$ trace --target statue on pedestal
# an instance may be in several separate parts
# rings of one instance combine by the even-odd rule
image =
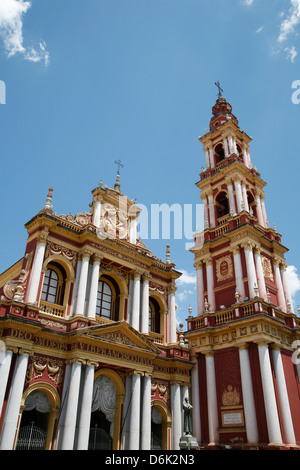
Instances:
[[[187,434],[192,434],[192,411],[193,407],[192,406],[189,402],[188,398],[185,398],[183,402],[184,416],[184,432],[187,436]]]

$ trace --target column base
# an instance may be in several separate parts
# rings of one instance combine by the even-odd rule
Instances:
[[[179,446],[181,450],[197,450],[198,448],[198,443],[196,438],[190,434],[189,434],[182,436],[180,439]]]

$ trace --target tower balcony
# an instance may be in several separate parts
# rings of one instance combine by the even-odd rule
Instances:
[[[243,160],[242,156],[240,156],[234,153],[223,159],[218,163],[216,165],[214,168],[207,168],[202,171],[200,175],[200,182],[210,177],[212,177],[216,175],[222,171],[225,168],[237,162],[240,164],[255,177],[260,177],[260,173],[254,168],[247,168],[243,161]]]
[[[257,218],[245,210],[234,216],[228,214],[218,219],[218,225],[213,228],[207,228],[200,233],[195,233],[194,238],[195,248],[200,246],[209,241],[214,240],[243,225],[249,224],[256,228],[261,232],[263,236],[267,237],[271,241],[275,240],[276,242],[281,243],[281,235],[271,228],[270,227],[266,228],[260,225]]]
[[[273,304],[267,302],[262,299],[257,297],[258,298],[241,303],[237,303],[228,308],[212,312],[206,311],[202,314],[196,317],[191,317],[187,318],[188,332],[208,328],[213,328],[243,319],[260,315],[271,317],[282,325],[294,329],[300,329],[300,318],[291,313],[285,313]]]

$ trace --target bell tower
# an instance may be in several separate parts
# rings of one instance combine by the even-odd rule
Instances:
[[[204,147],[206,167],[200,175],[200,180],[196,185],[201,191],[200,196],[204,205],[204,232],[196,236],[194,250],[198,281],[198,314],[202,314],[207,307],[210,312],[230,306],[237,298],[241,301],[258,297],[271,302],[285,312],[293,312],[293,306],[286,279],[284,254],[288,251],[281,243],[281,237],[276,228],[270,228],[266,210],[264,189],[266,185],[257,169],[252,166],[249,146],[251,139],[244,130],[240,130],[238,120],[232,113],[232,106],[220,94],[212,110],[213,114],[210,123],[210,131],[198,139]],[[206,272],[204,276],[203,267]]]
[[[294,446],[300,444],[300,425],[296,414],[300,412],[299,391],[299,378],[300,368],[293,359],[296,344],[300,336],[300,320],[294,313],[286,273],[285,255],[287,251],[276,228],[271,228],[267,217],[264,188],[266,184],[252,164],[250,154],[251,138],[242,130],[229,102],[223,96],[218,82],[219,96],[213,107],[209,130],[198,140],[203,144],[206,166],[200,174],[200,180],[196,183],[204,206],[204,231],[195,235],[193,252],[197,281],[197,315],[187,317],[188,330],[186,334],[195,366],[192,373],[193,421],[193,432],[201,446],[214,446],[225,445],[260,448],[264,446]]]

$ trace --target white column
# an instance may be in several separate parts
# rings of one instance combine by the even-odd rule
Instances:
[[[181,422],[181,400],[180,385],[177,383],[171,383],[171,403],[172,425],[172,450],[180,450],[179,444],[182,433]]]
[[[210,161],[209,152],[206,148],[204,151],[205,153],[206,169],[209,169],[210,167]]]
[[[203,264],[201,261],[196,264],[196,269],[197,289],[197,313],[198,315],[202,315],[204,311],[204,292],[203,271]]]
[[[208,195],[209,209],[209,214],[210,228],[214,228],[216,226],[215,217],[215,210],[213,200],[213,195],[211,194]]]
[[[63,388],[61,403],[61,410],[60,412],[58,425],[56,441],[56,450],[61,450],[61,446],[64,428],[64,424],[65,420],[67,403],[68,393],[69,388],[70,384],[71,371],[72,367],[70,363],[67,363],[65,369]]]
[[[129,448],[129,443],[130,421],[131,408],[132,396],[132,376],[130,375],[126,375],[125,394],[124,408],[123,417],[123,450],[128,450]]]
[[[229,204],[229,208],[231,215],[237,214],[236,213],[235,202],[234,198],[233,187],[231,183],[232,182],[228,182],[227,184],[228,194]]]
[[[287,305],[289,302],[290,306],[290,312],[293,313],[294,313],[294,309],[293,302],[290,292],[288,281],[286,275],[286,267],[285,263],[281,263],[280,268],[281,277],[286,301]]]
[[[168,291],[168,317],[169,343],[176,343],[177,341],[176,324],[176,315],[175,294],[175,287],[171,286]]]
[[[89,263],[90,253],[86,250],[85,250],[82,255],[82,262],[81,266],[79,283],[78,288],[78,293],[75,312],[75,315],[83,315],[84,313],[85,302],[86,292],[88,273]]]
[[[229,156],[228,147],[227,139],[225,137],[223,140],[223,145],[225,156],[226,159]]]
[[[206,365],[207,387],[208,422],[209,428],[209,435],[210,445],[213,445],[218,442],[218,426],[219,428],[218,419],[217,397],[216,390],[215,367],[214,362],[214,358],[213,353],[208,353],[205,355]]]
[[[94,255],[94,262],[92,267],[92,271],[90,289],[89,297],[88,310],[88,317],[91,318],[95,318],[96,314],[97,295],[98,289],[99,276],[100,266],[100,261],[101,257],[97,255]]]
[[[245,255],[247,271],[248,280],[249,294],[250,299],[253,299],[255,296],[255,286],[257,286],[257,281],[255,267],[253,253],[253,247],[254,245],[250,242],[248,242],[243,245]]]
[[[233,144],[234,152],[238,157],[239,153],[237,149],[237,143],[235,138],[233,138]]]
[[[206,196],[202,199],[202,200],[204,207],[204,229],[209,228],[209,217],[208,204],[208,200]]]
[[[229,136],[228,139],[229,146],[229,150],[230,156],[233,152],[234,153],[233,139],[232,136]]]
[[[132,313],[133,295],[133,289],[134,283],[133,279],[129,279],[129,285],[128,289],[129,291],[128,308],[128,313],[127,317],[128,324],[132,325]]]
[[[236,288],[239,295],[241,301],[244,301],[245,295],[246,297],[243,276],[242,263],[241,261],[240,248],[241,247],[237,246],[233,248],[234,269],[235,273]]]
[[[274,367],[279,398],[280,407],[285,439],[287,444],[292,445],[296,445],[296,441],[295,436],[292,418],[289,401],[286,383],[282,360],[281,354],[279,346],[274,345],[272,348],[272,351]]]
[[[216,309],[215,299],[214,286],[213,262],[212,258],[208,258],[210,259],[205,260],[206,266],[207,286],[207,290],[209,309],[211,311],[215,311]]]
[[[261,375],[265,408],[267,423],[268,432],[270,444],[278,445],[282,444],[282,440],[281,433],[274,387],[271,367],[268,346],[266,343],[259,343],[258,346],[259,358]]]
[[[1,418],[3,404],[7,386],[9,375],[11,364],[13,353],[10,349],[5,351],[6,352],[0,353],[1,362],[0,363],[0,416]]]
[[[254,398],[252,379],[251,372],[248,349],[248,344],[243,345],[239,346],[239,355],[241,376],[243,399],[245,416],[246,430],[247,437],[248,443],[257,443],[259,439],[257,424],[255,403]]]
[[[94,202],[93,220],[93,224],[98,228],[100,228],[101,218],[101,200],[100,198],[96,196]]]
[[[145,373],[143,380],[143,388],[142,401],[141,414],[142,412],[141,419],[141,450],[151,450],[151,376]]]
[[[242,187],[241,185],[243,200],[244,204],[244,208],[248,213],[249,211],[249,207],[247,193],[246,187],[245,183],[242,182]]]
[[[191,382],[192,388],[192,400],[193,412],[192,416],[193,422],[193,434],[196,438],[199,444],[201,441],[201,425],[200,408],[199,385],[199,375],[198,360],[198,356],[194,358],[194,366],[192,369],[192,378]]]
[[[212,169],[215,168],[214,155],[212,146],[209,150],[210,164],[210,166]]]
[[[130,235],[130,243],[135,244],[136,244],[137,234],[137,218],[131,218],[130,221],[130,225],[129,229]]]
[[[29,354],[25,352],[17,357],[12,380],[6,411],[2,428],[2,432],[0,446],[0,450],[13,450],[14,443],[16,434],[21,403],[26,375],[29,356]]]
[[[255,196],[256,202],[257,216],[259,224],[263,226],[265,226],[263,216],[261,204],[261,200],[259,195],[257,195]]]
[[[265,300],[265,301],[269,300],[267,298],[267,293],[266,288],[265,281],[262,264],[260,252],[260,248],[259,247],[255,247],[255,256],[254,254],[257,276],[258,286],[259,292],[259,296]]]
[[[247,150],[246,146],[244,146],[243,155],[243,162],[246,167],[249,167],[248,156]]]
[[[147,274],[143,276],[142,291],[142,300],[141,319],[141,333],[148,334],[149,332],[149,278],[148,274]]]
[[[264,199],[263,195],[261,198],[261,205],[262,213],[264,221],[264,227],[267,227],[268,223],[268,220],[266,210]]]
[[[77,262],[76,276],[74,288],[73,300],[72,311],[72,315],[75,315],[77,301],[78,295],[78,291],[79,283],[81,268],[82,261],[79,258]]]
[[[44,241],[39,242],[36,246],[32,267],[30,277],[28,290],[27,295],[27,302],[33,304],[37,301],[37,297],[40,280],[45,251],[46,243],[45,239]]]
[[[72,365],[71,375],[69,389],[67,399],[65,420],[62,439],[62,443],[61,450],[73,450],[76,422],[78,402],[80,385],[81,371],[81,362],[74,362]]]
[[[88,450],[89,437],[90,429],[91,411],[93,395],[94,375],[95,368],[95,364],[88,362],[85,369],[85,373],[84,380],[81,407],[79,420],[78,431],[77,450]]]
[[[141,386],[141,377],[140,373],[134,373],[132,376],[132,389],[131,410],[131,414],[129,436],[129,450],[139,450],[140,430],[140,408]]]
[[[286,302],[283,288],[280,270],[279,266],[280,262],[280,260],[274,257],[273,262],[273,267],[274,269],[276,286],[278,290],[278,305],[282,308],[285,313],[286,311]]]
[[[236,193],[237,211],[239,213],[243,210],[242,205],[243,200],[241,186],[241,182],[237,180],[233,182],[235,183],[234,184]]]
[[[139,272],[135,272],[134,274],[133,289],[132,310],[131,321],[131,326],[137,330],[139,331],[139,327],[140,307],[140,278],[141,274]]]

